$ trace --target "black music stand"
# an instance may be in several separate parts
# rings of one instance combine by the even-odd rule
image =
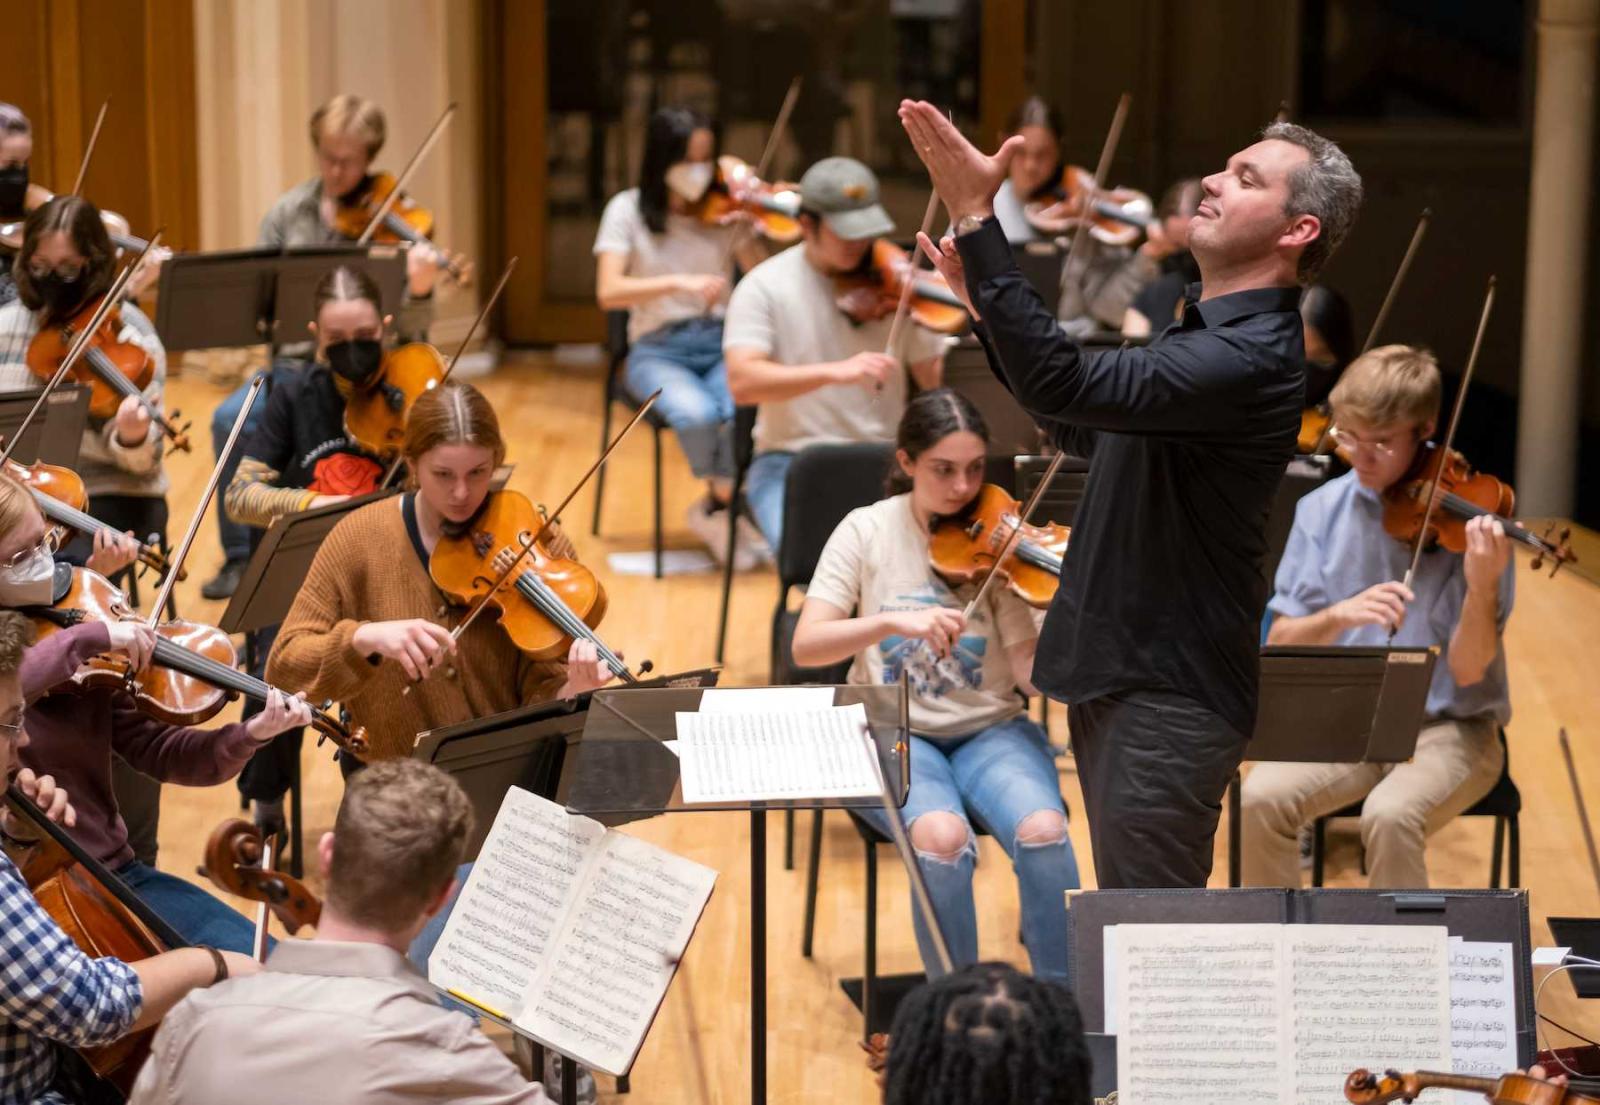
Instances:
[[[29,465],[37,461],[75,469],[78,462],[84,430],[87,424],[90,389],[68,384],[52,392],[35,420],[23,434],[10,459]],[[37,401],[41,389],[0,392],[0,441],[8,443]]]
[[[1427,696],[1438,654],[1434,648],[1352,648],[1332,646],[1269,646],[1262,649],[1260,695],[1255,731],[1244,753],[1245,760],[1315,763],[1401,763],[1412,757],[1424,716]],[[1228,789],[1229,887],[1239,887],[1242,855],[1240,778],[1237,772]]]
[[[1084,495],[1090,464],[1086,459],[1070,456],[1063,460],[1054,480],[1041,499],[1029,521],[1035,524],[1051,522],[1069,526],[1073,524],[1076,511]],[[1038,455],[1019,455],[1014,458],[1014,485],[1019,499],[1025,502],[1031,497],[1054,457]]]
[[[881,808],[880,797],[808,799],[685,805],[682,800],[678,757],[663,744],[676,736],[676,712],[698,710],[701,692],[697,689],[638,689],[595,691],[567,795],[567,808],[613,826],[666,812],[746,811],[750,814],[751,1034],[751,1100],[756,1105],[766,1101],[766,935],[766,813],[774,809]],[[898,804],[903,805],[910,782],[908,693],[904,682],[890,685],[833,685],[833,706],[863,704],[886,783]]]
[[[307,323],[314,320],[313,301],[315,287],[331,268],[346,264],[369,274],[377,281],[386,304],[399,304],[406,285],[405,249],[391,245],[361,245],[353,244],[279,250],[272,248],[175,254],[161,268],[156,327],[168,352],[212,348],[232,348],[264,344],[276,345],[303,341]]]

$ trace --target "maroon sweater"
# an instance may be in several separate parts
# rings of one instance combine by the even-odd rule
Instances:
[[[237,774],[259,745],[241,722],[210,729],[169,726],[142,713],[126,691],[97,689],[83,693],[67,688],[52,694],[90,658],[109,649],[109,635],[104,623],[86,622],[47,637],[26,651],[20,673],[23,692],[28,704],[24,721],[30,744],[20,752],[20,762],[40,774],[50,774],[69,793],[78,816],[73,836],[92,856],[115,870],[134,858],[112,788],[111,769],[113,750],[131,767],[161,781],[198,786],[218,785]]]

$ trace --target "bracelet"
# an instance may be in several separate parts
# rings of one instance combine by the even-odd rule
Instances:
[[[212,959],[215,967],[215,973],[210,985],[215,985],[229,978],[229,970],[226,960],[217,948],[206,945],[195,945],[200,949],[206,951]]]

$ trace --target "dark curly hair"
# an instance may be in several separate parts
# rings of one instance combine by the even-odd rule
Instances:
[[[20,668],[24,652],[33,641],[34,633],[32,622],[25,616],[15,611],[3,610],[0,614],[0,676],[14,675]]]
[[[28,215],[24,223],[22,243],[13,265],[13,275],[19,299],[28,309],[37,311],[45,305],[29,270],[32,260],[44,236],[57,232],[65,232],[86,263],[80,304],[109,290],[114,280],[115,250],[95,205],[77,195],[60,195],[43,204]]]
[[[902,1001],[894,1016],[883,1098],[885,1105],[1085,1105],[1091,1101],[1089,1058],[1079,1011],[1071,993],[1063,985],[1030,977],[1003,963],[978,963],[917,988]]]

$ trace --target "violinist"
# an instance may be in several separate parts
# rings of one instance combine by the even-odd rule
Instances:
[[[385,144],[387,129],[384,113],[373,101],[343,93],[322,104],[310,117],[310,140],[315,152],[318,175],[288,190],[274,204],[261,221],[257,246],[283,249],[327,245],[346,241],[334,225],[340,200],[360,194],[370,177],[373,163]],[[433,318],[433,296],[441,255],[430,246],[416,244],[406,252],[407,284],[405,297],[395,311],[395,327],[401,341],[425,340]],[[206,582],[201,590],[207,599],[227,599],[236,588],[253,548],[248,528],[231,520],[219,501],[218,522],[225,562],[219,574]],[[218,456],[243,402],[251,380],[246,380],[218,405],[211,419],[212,440]],[[302,358],[312,350],[310,343],[290,343],[279,348],[285,356]],[[258,402],[246,427],[252,430],[264,416],[265,402]],[[234,470],[224,469],[223,484],[228,485]],[[275,372],[274,383],[291,369]]]
[[[12,104],[0,102],[0,223],[9,223],[22,220],[26,213],[25,205],[30,186],[29,167],[33,146],[31,124],[26,115]],[[11,252],[0,244],[0,308],[16,299],[16,286],[11,274]]]
[[[962,616],[977,584],[953,589],[930,568],[930,526],[940,517],[962,514],[983,487],[989,434],[975,406],[954,390],[939,388],[913,398],[900,422],[887,499],[849,513],[830,538],[816,567],[793,639],[793,658],[800,666],[825,666],[854,656],[849,682],[892,685],[907,676],[911,687],[911,784],[903,815],[954,963],[958,968],[978,961],[978,931],[972,884],[977,849],[971,818],[987,827],[1011,858],[1019,880],[1024,940],[1036,975],[1064,983],[1068,980],[1066,891],[1080,885],[1056,768],[1045,732],[1024,712],[1039,629],[1034,610],[1004,588],[991,588],[968,622]],[[919,910],[912,909],[924,966],[931,976],[939,974],[939,960]],[[886,834],[891,830],[881,809],[860,811]]]
[[[939,386],[946,338],[922,327],[904,326],[898,351],[885,353],[893,321],[887,317],[857,324],[839,308],[833,281],[868,265],[875,240],[893,233],[896,226],[879,202],[879,183],[870,168],[852,159],[832,156],[811,166],[800,182],[803,243],[757,265],[734,290],[723,327],[730,390],[737,405],[759,405],[754,434],[756,454],[748,472],[745,493],[759,529],[774,550],[780,543],[787,472],[795,454],[810,444],[892,440],[908,393],[907,374],[924,390]]]
[[[1412,346],[1392,345],[1375,348],[1352,362],[1331,394],[1335,441],[1353,468],[1301,499],[1277,575],[1268,644],[1384,646],[1427,646],[1440,647],[1414,757],[1396,765],[1257,763],[1243,783],[1243,878],[1247,885],[1298,886],[1296,835],[1300,826],[1359,801],[1370,886],[1402,890],[1428,886],[1425,839],[1485,795],[1501,774],[1504,750],[1497,731],[1511,716],[1502,635],[1513,605],[1514,579],[1510,542],[1500,522],[1488,514],[1468,520],[1465,554],[1437,548],[1423,554],[1410,590],[1402,584],[1411,550],[1383,530],[1383,492],[1407,476],[1420,448],[1435,428],[1440,404],[1440,377],[1432,354]]]
[[[79,1070],[63,1048],[105,1044],[158,1022],[173,1005],[192,990],[258,970],[250,956],[195,947],[174,950],[134,963],[85,955],[37,901],[13,861],[0,850],[0,1067],[0,1103],[50,1103],[83,1101],[85,1070]],[[24,724],[23,670],[33,629],[26,618],[12,611],[0,611],[0,784],[14,784],[54,822],[70,830],[79,820],[71,800],[49,775],[40,776],[18,763],[19,752],[29,752],[30,738]],[[0,833],[9,845],[34,832],[8,811],[0,815]]]
[[[254,926],[195,885],[136,860],[112,784],[113,752],[135,770],[158,781],[209,787],[233,777],[253,752],[279,732],[310,722],[309,709],[301,698],[286,699],[274,690],[266,709],[251,720],[208,729],[168,725],[141,712],[127,691],[68,685],[86,661],[110,650],[128,655],[137,670],[150,662],[155,634],[141,621],[106,622],[90,619],[55,632],[28,652],[22,671],[23,690],[29,701],[27,724],[38,743],[23,752],[22,761],[37,771],[47,771],[74,795],[78,813],[77,836],[84,848],[121,878],[189,941],[249,952]],[[72,580],[49,556],[43,519],[29,491],[0,474],[0,608],[28,610],[53,607]]]
[[[709,121],[689,108],[670,106],[657,109],[648,125],[638,186],[616,194],[605,208],[595,242],[597,303],[605,310],[627,310],[629,350],[624,370],[624,386],[638,399],[661,389],[655,410],[673,429],[696,478],[707,482],[707,495],[691,505],[688,526],[721,560],[728,556],[726,510],[732,494],[733,461],[730,434],[733,409],[723,354],[723,320],[730,284],[728,271],[741,224],[736,221],[709,223],[695,212],[708,195],[717,173],[717,144]],[[767,256],[755,234],[745,234],[736,258],[747,271]],[[742,567],[753,567],[757,557],[752,534],[745,534],[737,558]]]
[[[1200,279],[1199,267],[1188,247],[1189,227],[1202,195],[1200,180],[1187,178],[1173,183],[1162,196],[1155,210],[1159,230],[1151,233],[1138,252],[1149,255],[1158,261],[1159,274],[1138,292],[1122,318],[1121,332],[1126,337],[1151,337],[1177,320],[1188,286]]]

